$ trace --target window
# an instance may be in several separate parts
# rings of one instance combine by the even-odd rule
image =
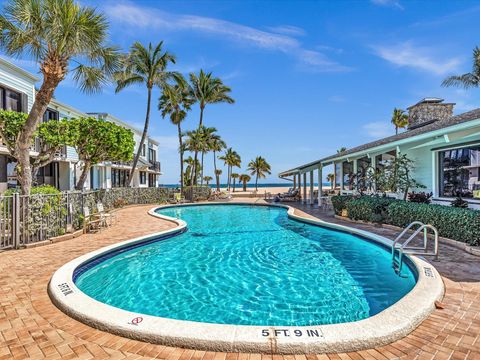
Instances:
[[[148,177],[148,186],[151,187],[156,187],[156,175],[154,174],[149,174]]]
[[[129,170],[113,169],[111,171],[111,177],[112,187],[125,187],[129,186],[128,181]]]
[[[140,174],[140,183],[141,185],[145,185],[146,183],[146,172],[144,171],[140,171],[139,176]]]
[[[156,160],[156,151],[153,149],[149,148],[148,160],[152,163],[154,163]]]
[[[335,177],[335,187],[340,187],[341,172],[341,168],[342,164],[340,163],[335,163],[335,169],[334,167]]]
[[[146,155],[146,144],[142,144],[142,147],[141,156],[145,157]]]
[[[447,150],[439,152],[440,196],[449,197],[461,196],[467,198],[480,198],[480,145],[476,145],[467,147]]]
[[[22,98],[21,94],[12,90],[5,88],[0,88],[1,101],[0,99],[1,108],[5,110],[18,111],[18,112],[22,111]]]
[[[354,175],[353,162],[343,162],[343,178],[344,188],[349,190],[353,190],[354,184]]]
[[[43,119],[44,123],[45,122],[52,120],[59,120],[59,112],[48,108],[47,109],[44,114]]]

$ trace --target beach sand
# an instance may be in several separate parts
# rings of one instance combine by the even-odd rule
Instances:
[[[279,193],[283,193],[288,191],[292,186],[287,186],[283,187],[266,187],[258,188],[257,194],[261,194],[270,193],[273,195],[275,195]],[[255,188],[247,188],[245,192],[244,192],[242,187],[236,187],[235,192],[235,196],[240,196],[240,194],[250,195],[253,191],[254,193]],[[323,186],[322,190],[327,191],[331,189],[330,186]],[[307,188],[307,194],[309,194],[310,189],[308,185]],[[318,186],[314,186],[314,190],[318,190]],[[303,185],[302,187],[302,194],[303,192]]]

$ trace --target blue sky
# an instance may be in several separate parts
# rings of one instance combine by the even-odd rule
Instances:
[[[206,107],[204,121],[207,126],[215,126],[228,145],[238,151],[242,158],[242,173],[249,161],[258,155],[264,156],[272,166],[272,175],[264,181],[278,181],[277,173],[290,167],[329,155],[342,146],[350,147],[395,133],[389,122],[393,107],[406,108],[424,97],[433,96],[456,102],[456,114],[479,107],[480,90],[443,89],[440,85],[445,76],[471,71],[472,50],[479,42],[478,20],[480,9],[479,1],[422,1],[366,0],[358,1],[139,1],[86,2],[105,12],[111,23],[111,41],[125,49],[136,40],[146,43],[163,40],[166,49],[177,56],[177,64],[170,69],[186,73],[202,70],[211,71],[233,89],[234,105],[217,104]],[[143,126],[146,97],[143,87],[130,88],[117,95],[110,86],[101,94],[93,96],[81,94],[68,79],[56,92],[56,98],[81,110],[108,112],[139,127]],[[176,182],[178,178],[177,129],[153,110],[151,134],[161,142],[160,158],[164,174],[162,183]],[[198,125],[198,110],[195,106],[184,125],[186,130]],[[206,157],[206,174],[212,175],[212,154]],[[23,67],[31,70],[29,62],[23,62]],[[157,103],[158,91],[155,95],[154,110]]]

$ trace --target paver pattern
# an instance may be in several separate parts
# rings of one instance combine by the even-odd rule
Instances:
[[[223,353],[209,352],[150,344],[121,337],[89,327],[67,316],[52,304],[47,293],[47,284],[54,271],[69,260],[98,248],[121,241],[170,228],[173,224],[150,216],[146,213],[152,206],[139,206],[122,209],[117,213],[117,224],[97,234],[87,234],[72,240],[35,248],[0,253],[0,359],[39,359],[44,358],[53,359],[62,358],[101,359],[105,358],[122,359],[159,358],[169,360],[268,360],[381,359],[480,359],[480,259],[455,248],[442,245],[440,260],[434,264],[442,274],[446,287],[444,302],[446,308],[436,310],[410,335],[389,345],[348,354],[328,354],[287,356],[263,354]],[[342,223],[342,221],[306,207],[297,206],[299,212],[304,211],[327,220]],[[385,229],[377,228],[367,225],[358,225],[367,230],[390,236]]]

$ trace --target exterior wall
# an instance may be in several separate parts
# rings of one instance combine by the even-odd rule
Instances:
[[[27,97],[27,106],[26,110],[29,111],[33,104],[35,93],[35,88],[36,78],[32,75],[28,76],[25,71],[11,64],[4,60],[0,60],[0,84],[1,84],[18,92],[25,94]]]
[[[409,149],[408,147],[400,147],[400,152],[406,154],[408,158],[415,162],[415,168],[413,178],[426,187],[425,189],[421,189],[421,191],[430,192],[434,192],[435,188],[435,184],[433,182],[433,175],[434,171],[432,161],[432,153],[430,148]]]
[[[454,104],[450,103],[432,103],[422,102],[408,108],[409,123],[408,127],[413,128],[427,122],[433,121],[437,121],[441,122],[448,119],[453,116],[453,110]]]

